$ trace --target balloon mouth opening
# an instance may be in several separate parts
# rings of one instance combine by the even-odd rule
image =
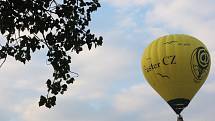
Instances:
[[[183,109],[187,107],[190,102],[190,100],[189,99],[179,98],[175,98],[177,99],[170,100],[167,102],[172,108],[175,112],[175,113],[179,115],[183,110]]]

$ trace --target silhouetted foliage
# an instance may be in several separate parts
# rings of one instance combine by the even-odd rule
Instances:
[[[98,0],[86,0],[88,1],[80,0],[0,0],[0,30],[2,35],[6,38],[6,42],[0,42],[0,59],[4,59],[0,67],[2,66],[8,56],[13,56],[16,60],[25,64],[27,61],[31,60],[31,54],[35,52],[44,48],[47,48],[48,63],[52,66],[54,70],[52,79],[48,79],[46,83],[48,90],[48,95],[40,97],[39,106],[45,105],[46,107],[50,108],[56,104],[56,97],[59,93],[63,94],[67,89],[68,85],[73,83],[77,74],[70,70],[71,58],[70,54],[74,52],[78,53],[82,51],[83,45],[87,45],[88,49],[90,50],[94,44],[95,47],[103,45],[102,44],[103,37],[97,37],[93,34],[91,32],[89,28],[89,23],[91,20],[91,13],[97,10],[98,7],[100,7]]]

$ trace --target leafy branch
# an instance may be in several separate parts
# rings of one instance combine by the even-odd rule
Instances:
[[[78,54],[83,50],[83,46],[87,45],[88,49],[91,51],[92,45],[101,46],[103,42],[103,38],[101,36],[96,38],[95,34],[92,34],[89,27],[89,23],[91,20],[91,16],[92,12],[96,11],[98,7],[101,7],[98,0],[86,0],[88,1],[80,0],[63,0],[59,1],[53,0],[0,0],[0,31],[2,35],[6,38],[6,44],[0,46],[0,59],[4,59],[0,66],[1,68],[8,56],[10,56],[21,62],[25,64],[26,62],[31,60],[31,55],[35,52],[42,49],[47,48],[47,60],[53,68],[52,79],[47,79],[46,84],[47,88],[47,96],[40,96],[39,107],[44,105],[49,108],[50,108],[56,104],[56,95],[60,94],[64,94],[65,91],[67,91],[68,85],[73,84],[73,83],[78,75],[77,73],[71,71],[71,53],[75,52]]]

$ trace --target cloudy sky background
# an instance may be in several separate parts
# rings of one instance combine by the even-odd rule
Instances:
[[[93,15],[91,26],[93,32],[104,37],[104,45],[91,51],[86,50],[79,55],[73,54],[72,69],[80,74],[75,83],[69,89],[64,96],[58,96],[56,106],[50,110],[42,107],[38,108],[38,102],[40,94],[46,94],[45,80],[52,76],[50,67],[46,63],[46,53],[35,53],[31,62],[24,65],[9,58],[5,64],[0,70],[0,120],[3,121],[159,121],[172,121],[176,120],[176,115],[163,99],[151,88],[142,75],[140,64],[141,56],[145,47],[153,40],[161,36],[168,34],[180,33],[189,34],[201,40],[208,48],[210,52],[212,61],[211,70],[208,79],[198,93],[193,99],[189,105],[183,112],[184,119],[188,121],[214,121],[215,107],[215,46],[215,1],[213,0],[120,0],[101,0],[102,7]]]

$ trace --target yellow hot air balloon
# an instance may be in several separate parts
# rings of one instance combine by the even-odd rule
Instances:
[[[179,116],[178,121],[182,118],[180,114],[185,107],[187,107],[191,100],[203,84],[207,78],[210,68],[210,56],[208,51],[205,45],[199,40],[191,36],[182,34],[172,34],[174,35],[169,35],[161,37],[155,40],[146,48],[145,48],[141,63],[142,65],[142,70],[146,79],[149,83],[156,91],[172,108]]]

